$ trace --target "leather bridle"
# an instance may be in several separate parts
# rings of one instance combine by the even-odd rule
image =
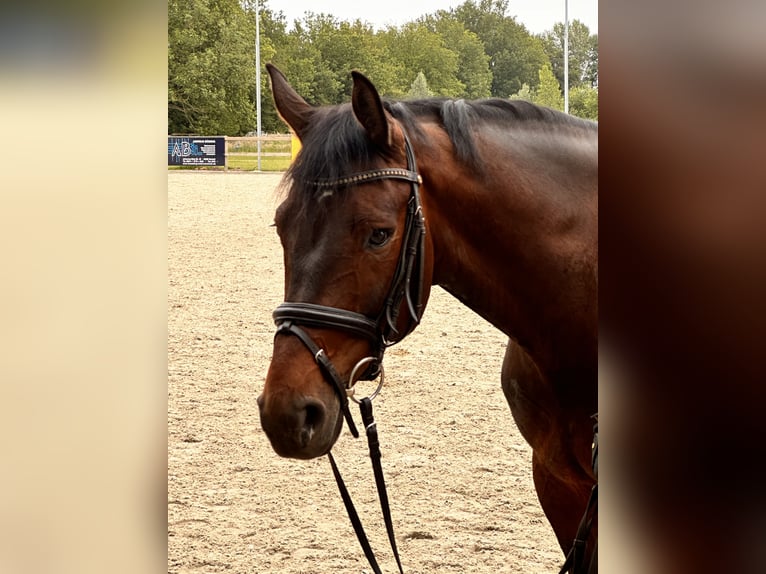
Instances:
[[[273,316],[277,329],[275,336],[280,334],[296,336],[312,354],[324,377],[333,387],[339,398],[343,415],[354,438],[359,436],[349,410],[348,394],[355,381],[344,382],[324,350],[317,345],[303,327],[341,330],[370,341],[373,349],[373,361],[368,357],[361,361],[369,361],[369,366],[360,378],[364,380],[374,380],[380,372],[385,349],[406,337],[418,325],[424,310],[423,296],[424,292],[425,226],[419,190],[422,179],[418,173],[414,154],[407,135],[403,133],[407,163],[407,168],[384,168],[360,172],[334,180],[318,180],[309,183],[318,189],[335,188],[388,179],[396,179],[410,182],[411,187],[399,259],[383,307],[376,318],[349,310],[310,303],[296,302],[284,302],[275,309]],[[406,330],[400,332],[397,328],[400,310],[404,302],[410,316]]]

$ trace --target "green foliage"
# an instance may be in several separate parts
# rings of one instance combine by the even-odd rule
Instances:
[[[430,90],[425,76],[422,71],[418,73],[407,94],[407,99],[423,99],[432,96],[432,92]]]
[[[254,171],[258,170],[258,158],[254,156],[232,156],[228,158],[228,168],[233,170]],[[261,158],[261,171],[265,172],[274,171],[286,171],[289,167],[292,160],[288,157],[271,157],[267,156]]]
[[[569,23],[569,84],[570,90],[575,87],[584,85],[594,87],[598,85],[598,36],[590,34],[589,28],[579,20],[575,20]],[[545,52],[551,63],[553,71],[561,86],[564,86],[564,44],[565,28],[563,23],[556,23],[553,29],[542,34],[541,39]]]
[[[282,12],[274,12],[265,0],[259,0],[262,131],[285,133],[286,127],[276,112],[270,94],[265,62],[272,62],[285,73],[296,90],[312,105],[336,104],[350,100],[352,86],[351,69],[367,74],[384,97],[399,98],[432,95],[457,98],[520,97],[559,108],[563,75],[562,24],[540,37],[532,35],[508,13],[509,0],[468,0],[450,11],[441,10],[404,25],[377,30],[362,21],[346,22],[327,14],[308,14],[288,25]],[[256,92],[255,53],[255,0],[168,0],[168,133],[239,135],[255,129]],[[597,92],[573,91],[573,87],[598,85],[598,38],[575,20],[570,28],[570,106],[572,112],[589,118],[597,114]]]
[[[356,70],[378,79],[384,86],[392,81],[384,63],[386,58],[375,38],[373,29],[359,21],[353,23],[337,21],[333,16],[309,14],[297,29],[295,35],[301,51],[311,47],[305,54],[311,61],[314,76],[309,94],[315,104],[331,104],[346,100],[350,97],[352,85],[350,70]]]
[[[519,99],[550,107],[554,109],[563,110],[564,102],[558,83],[551,70],[550,64],[546,64],[539,72],[540,83],[537,89],[532,89],[526,82],[519,91],[512,95],[509,99]],[[598,121],[598,89],[585,85],[580,85],[569,90],[569,114],[583,118]]]
[[[546,62],[540,69],[538,73],[539,77],[539,84],[535,92],[534,103],[558,110],[563,110],[564,104],[564,99],[558,81],[553,74],[550,63]]]
[[[480,39],[489,58],[489,66],[492,74],[491,95],[497,97],[507,97],[521,88],[524,82],[535,88],[538,83],[537,71],[547,59],[540,39],[530,34],[524,26],[516,22],[514,17],[506,16],[508,9],[508,0],[480,0],[478,4],[472,0],[468,0],[452,11],[455,17]]]
[[[250,130],[255,122],[255,111],[252,92],[255,76],[252,24],[236,0],[168,0],[169,39],[168,62],[169,79],[168,86],[168,133],[194,133],[214,135],[237,135]]]
[[[583,85],[571,89],[569,93],[569,110],[570,114],[587,119],[598,121],[598,89],[589,86]]]
[[[528,83],[524,83],[519,91],[511,95],[510,99],[514,100],[516,99],[528,101],[534,103],[535,95],[534,91],[530,87]]]
[[[429,87],[434,95],[450,97],[456,97],[464,92],[465,86],[457,77],[458,55],[446,45],[445,39],[422,22],[417,22],[404,25],[400,28],[390,28],[380,35],[387,56],[399,64],[400,72],[396,83],[388,95],[397,96],[406,94],[418,72],[423,72],[429,80]]]
[[[489,67],[490,58],[485,52],[484,45],[476,34],[467,29],[455,16],[446,12],[440,12],[436,15],[424,17],[421,22],[431,30],[443,38],[445,46],[457,55],[457,64],[456,77],[464,87],[463,92],[454,96],[470,99],[489,97],[491,93],[492,79],[492,73]]]

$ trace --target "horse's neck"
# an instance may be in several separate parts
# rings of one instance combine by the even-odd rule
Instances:
[[[482,156],[487,158],[487,172],[478,179],[464,168],[444,169],[454,161],[446,157],[437,157],[445,147],[440,145],[421,166],[425,181],[431,183],[424,195],[427,219],[434,246],[434,283],[440,285],[486,319],[523,345],[533,356],[555,368],[565,368],[582,357],[585,347],[595,349],[597,333],[597,165],[591,142],[562,141],[559,148],[550,149],[550,142],[528,136],[510,145],[483,143]]]

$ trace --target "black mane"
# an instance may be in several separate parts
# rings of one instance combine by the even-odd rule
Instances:
[[[515,129],[539,129],[554,133],[558,130],[576,130],[597,131],[597,123],[572,116],[522,100],[509,100],[494,98],[470,101],[461,99],[431,98],[422,100],[384,101],[384,108],[403,125],[413,142],[423,142],[423,133],[419,126],[420,121],[427,119],[438,122],[448,134],[460,161],[469,167],[479,170],[481,162],[472,135],[479,126],[489,124]],[[319,180],[335,180],[369,167],[379,154],[356,119],[349,103],[317,108],[310,130],[304,135],[301,152],[288,170],[287,179],[302,183],[308,194],[312,196],[317,189],[309,183]]]

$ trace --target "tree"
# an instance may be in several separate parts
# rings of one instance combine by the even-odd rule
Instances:
[[[422,71],[428,79],[430,89],[436,96],[457,97],[465,91],[465,86],[457,77],[458,55],[445,44],[444,38],[432,30],[421,21],[404,25],[400,28],[389,28],[380,35],[386,56],[399,64],[400,73],[397,83],[397,92],[387,94],[393,96],[406,94],[418,73]]]
[[[538,84],[537,88],[531,88],[528,84],[524,83],[520,89],[509,97],[513,100],[518,99],[549,107],[553,109],[562,110],[564,106],[563,97],[558,83],[551,70],[551,64],[547,63],[542,66],[538,72]]]
[[[523,100],[531,102],[534,102],[535,96],[534,92],[528,84],[524,83],[519,91],[511,95],[509,99],[516,100]]]
[[[434,15],[422,17],[421,22],[431,30],[441,36],[446,47],[457,54],[457,64],[456,77],[464,86],[463,92],[454,96],[470,99],[482,98],[490,96],[492,83],[492,73],[489,67],[490,58],[485,52],[484,45],[476,34],[467,29],[454,15],[444,11],[439,11]]]
[[[449,11],[441,10],[404,25],[376,31],[363,21],[345,22],[327,14],[308,13],[288,27],[284,13],[268,9],[268,0],[259,0],[261,71],[261,121],[263,131],[285,130],[272,102],[265,63],[272,62],[286,74],[297,91],[313,105],[341,103],[350,99],[352,84],[350,70],[359,70],[370,78],[384,97],[400,98],[424,92],[419,75],[422,71],[425,86],[431,95],[459,98],[507,97],[542,98],[559,108],[552,84],[542,88],[540,70],[549,60],[554,75],[563,86],[563,23],[541,36],[533,36],[508,13],[509,0],[469,0]],[[255,0],[168,0],[168,133],[188,133],[238,135],[254,129],[256,124],[255,45]],[[570,107],[573,113],[587,117],[597,116],[597,91],[573,91],[576,86],[598,86],[598,35],[591,35],[586,27],[575,20],[570,29]]]
[[[340,21],[331,15],[309,13],[294,22],[294,28],[277,47],[274,63],[290,78],[292,84],[305,99],[314,105],[335,104],[350,99],[352,87],[351,70],[358,70],[374,80],[379,90],[384,93],[398,85],[401,74],[395,63],[384,51],[383,42],[369,25],[359,20],[352,22]]]
[[[571,88],[569,95],[569,110],[572,115],[596,121],[598,120],[598,89],[589,86],[584,85]]]
[[[492,75],[491,95],[504,98],[518,91],[525,82],[533,87],[538,85],[537,71],[547,59],[540,39],[530,34],[526,28],[512,17],[506,16],[508,9],[508,0],[479,0],[478,4],[472,0],[468,0],[450,12],[469,30],[477,35],[484,45],[485,51],[489,58],[489,65]]]
[[[536,90],[534,98],[534,103],[558,110],[563,110],[564,102],[561,90],[559,84],[552,71],[550,63],[546,63],[539,69],[539,84]]]
[[[428,87],[427,79],[426,78],[422,71],[418,73],[418,74],[412,84],[407,96],[408,99],[421,99],[431,97],[432,93]]]
[[[579,20],[575,20],[569,23],[569,84],[570,90],[576,86],[585,85],[593,87],[598,86],[598,36],[590,34],[589,28]],[[553,71],[561,86],[564,86],[564,42],[565,28],[563,23],[556,23],[553,29],[542,34],[541,39],[546,54],[551,62]]]
[[[251,129],[255,122],[255,113],[252,94],[255,78],[253,50],[255,36],[253,22],[247,18],[238,0],[169,0],[168,5],[168,133],[193,133],[209,135],[240,135]]]

